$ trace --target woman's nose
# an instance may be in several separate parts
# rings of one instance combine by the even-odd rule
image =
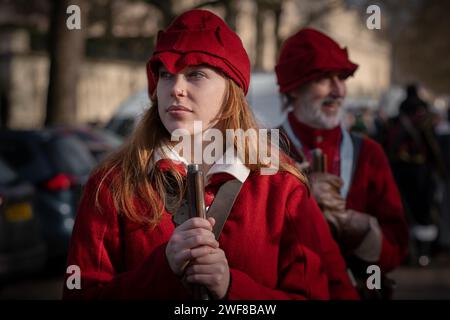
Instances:
[[[186,89],[186,84],[182,74],[176,74],[174,77],[173,84],[171,92],[171,95],[175,97],[185,96],[187,92]]]

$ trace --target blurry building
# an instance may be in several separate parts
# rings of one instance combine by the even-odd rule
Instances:
[[[360,65],[355,77],[348,80],[348,92],[350,100],[377,98],[390,84],[390,45],[377,37],[377,30],[369,30],[357,11],[346,7],[343,1],[321,1],[289,0],[279,1],[282,5],[279,17],[274,11],[266,10],[261,13],[260,2],[253,0],[234,1],[236,31],[241,37],[250,57],[255,70],[272,72],[276,61],[279,43],[305,25],[320,29],[334,38],[343,46],[348,48],[351,59]],[[89,25],[87,44],[87,55],[81,68],[80,81],[78,85],[77,114],[73,122],[105,122],[111,117],[118,105],[130,95],[141,89],[146,87],[145,60],[151,53],[156,33],[164,19],[159,11],[151,5],[137,1],[116,0],[118,1],[106,1],[110,19],[94,21]],[[8,104],[10,108],[8,126],[18,128],[38,127],[43,125],[45,107],[47,96],[49,61],[42,42],[36,41],[34,35],[22,28],[1,28],[7,18],[4,14],[0,19],[0,32],[2,36],[0,42],[0,84],[3,104]],[[183,1],[173,1],[175,14],[205,2],[200,0]],[[205,7],[224,17],[224,7],[216,6]],[[325,7],[321,13],[320,6],[333,2],[333,7]],[[45,28],[47,23],[39,21],[40,29]],[[259,29],[256,21],[263,21]],[[311,20],[311,12],[315,14],[315,18]]]

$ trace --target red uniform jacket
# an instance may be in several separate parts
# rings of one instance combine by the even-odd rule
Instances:
[[[316,203],[309,195],[307,188],[289,173],[280,173],[270,176],[251,173],[245,181],[219,239],[220,246],[225,252],[232,277],[226,299],[324,299],[333,298],[356,299],[357,295],[348,278],[344,261],[323,217]],[[86,185],[77,216],[68,256],[68,265],[79,265],[81,272],[81,290],[64,288],[64,298],[84,299],[88,298],[187,299],[187,293],[180,280],[171,270],[165,257],[165,247],[174,230],[174,225],[169,212],[164,212],[161,223],[154,228],[139,225],[128,220],[114,209],[108,183],[102,184],[99,200],[103,210],[98,210],[95,205],[95,193],[100,181],[100,173],[92,176]],[[227,173],[218,173],[213,175],[206,187],[206,205],[211,202],[220,185],[232,177]],[[149,209],[142,207],[143,212]]]
[[[371,139],[364,137],[360,148],[359,156],[350,188],[347,197],[346,208],[355,210],[369,214],[377,218],[382,232],[382,247],[378,265],[383,272],[387,272],[400,265],[407,253],[408,241],[408,229],[405,218],[402,202],[387,159],[380,145]],[[342,134],[340,127],[328,130],[314,129],[298,121],[292,113],[289,113],[288,120],[293,132],[301,142],[306,151],[319,147],[327,156],[327,171],[339,176],[340,172],[339,158],[340,154],[340,145]],[[294,152],[296,156],[300,156],[292,146],[290,151]]]

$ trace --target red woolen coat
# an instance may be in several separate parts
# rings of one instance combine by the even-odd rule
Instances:
[[[366,213],[376,217],[381,228],[382,234],[382,246],[379,261],[376,262],[383,272],[387,272],[400,265],[407,254],[408,242],[408,229],[400,195],[392,174],[388,161],[381,146],[371,139],[364,137],[360,148],[359,157],[350,188],[346,200],[346,208]],[[340,127],[328,130],[314,129],[298,121],[292,113],[289,113],[288,120],[293,132],[301,142],[306,151],[320,147],[327,156],[327,171],[339,176],[340,172],[339,159],[340,145],[342,134]],[[291,150],[297,157],[301,157],[292,146]]]
[[[230,269],[231,281],[226,299],[323,299],[334,298],[355,299],[357,295],[348,278],[343,259],[314,200],[310,197],[307,188],[289,173],[283,173],[267,176],[251,173],[245,181],[222,232],[219,242],[226,255]],[[102,212],[95,205],[95,193],[99,185],[100,173],[91,177],[85,188],[74,227],[68,258],[68,265],[79,265],[81,272],[81,290],[64,288],[64,298],[87,299],[95,298],[188,299],[187,293],[180,280],[170,269],[165,254],[165,247],[174,230],[171,215],[165,211],[161,223],[153,229],[132,222],[115,211],[108,183],[102,185],[99,198]],[[216,173],[206,187],[206,205],[210,204],[220,185],[231,178],[228,173]],[[148,209],[142,207],[143,212]]]

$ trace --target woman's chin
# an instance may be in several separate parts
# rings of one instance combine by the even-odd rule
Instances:
[[[170,126],[166,127],[167,129],[171,134],[171,136],[191,136],[193,133],[193,128],[188,126],[179,126],[173,125],[175,126]]]

